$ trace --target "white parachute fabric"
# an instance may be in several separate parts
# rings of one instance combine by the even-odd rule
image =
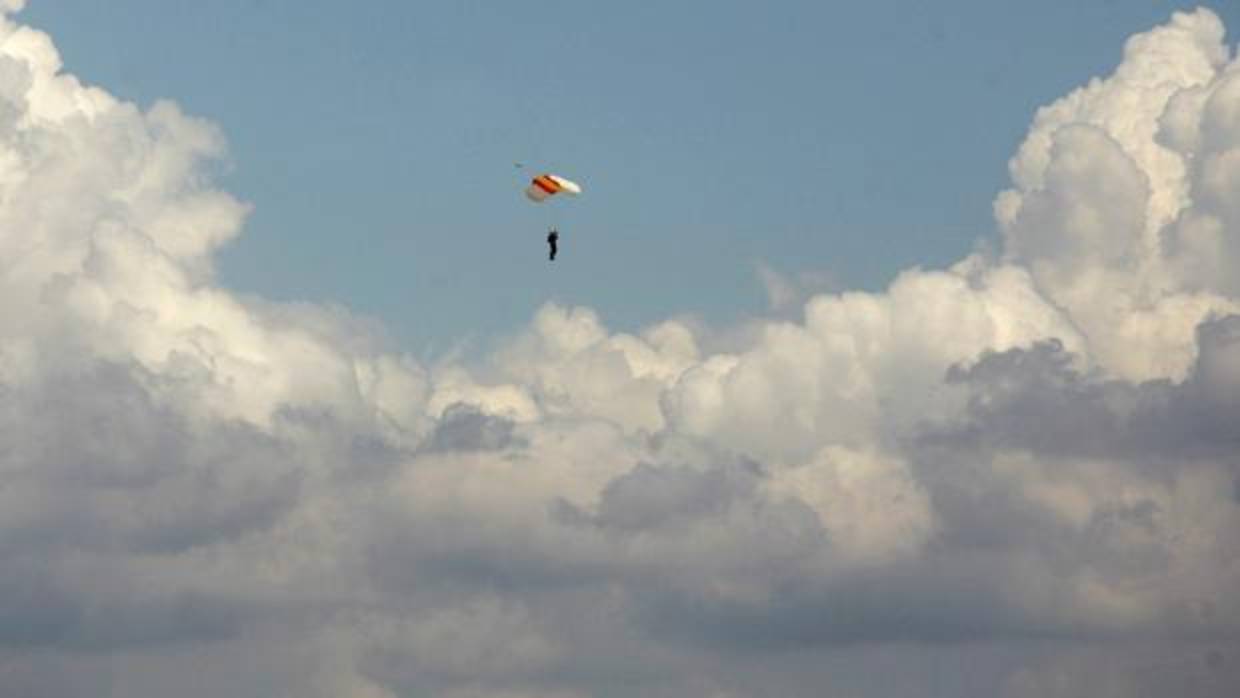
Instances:
[[[558,194],[563,193],[571,195],[577,195],[581,193],[581,187],[575,182],[553,174],[541,174],[531,180],[525,191],[526,197],[535,202],[542,202]]]

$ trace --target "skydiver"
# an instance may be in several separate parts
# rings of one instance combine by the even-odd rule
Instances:
[[[549,260],[554,261],[557,253],[557,243],[559,236],[558,232],[553,227],[549,232],[549,233],[546,239],[550,249],[549,252]]]

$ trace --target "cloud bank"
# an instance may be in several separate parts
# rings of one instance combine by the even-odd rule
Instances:
[[[240,297],[214,283],[213,254],[240,232],[248,208],[214,186],[210,172],[225,150],[218,130],[166,101],[142,110],[67,74],[49,37],[14,20],[22,0],[0,2],[0,467],[0,693],[27,696],[262,696],[503,698],[645,696],[1231,696],[1240,681],[1240,296],[1240,70],[1217,16],[1202,9],[1130,39],[1118,69],[1040,110],[1011,165],[1012,186],[994,202],[1002,248],[941,270],[906,270],[883,293],[821,293],[727,341],[670,320],[635,334],[611,332],[592,309],[545,305],[522,333],[482,362],[427,365],[385,348],[374,328],[341,309]]]

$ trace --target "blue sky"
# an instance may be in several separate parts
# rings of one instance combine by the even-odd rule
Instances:
[[[143,105],[165,96],[220,125],[232,147],[225,187],[255,207],[244,234],[220,258],[220,276],[229,287],[273,298],[336,302],[382,319],[400,343],[414,352],[437,352],[462,339],[481,341],[521,326],[546,299],[592,306],[613,326],[625,329],[685,312],[720,323],[763,310],[766,300],[754,269],[761,262],[785,274],[822,273],[840,288],[881,288],[901,268],[949,264],[992,233],[991,198],[1006,185],[1006,164],[1038,106],[1115,67],[1124,38],[1194,4],[1177,2],[818,2],[537,3],[284,0],[220,0],[213,2],[33,0],[21,19],[54,35],[69,71]],[[512,168],[519,160],[581,180],[587,195],[555,211],[529,206],[519,195],[525,173]],[[548,267],[542,235],[553,221],[564,229],[562,261]],[[1240,8],[1215,5],[1227,26],[1240,26]]]

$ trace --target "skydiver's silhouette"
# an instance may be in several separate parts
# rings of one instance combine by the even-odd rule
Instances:
[[[547,241],[550,247],[549,256],[549,260],[555,260],[557,249],[558,233],[555,229],[551,229],[547,237]]]

